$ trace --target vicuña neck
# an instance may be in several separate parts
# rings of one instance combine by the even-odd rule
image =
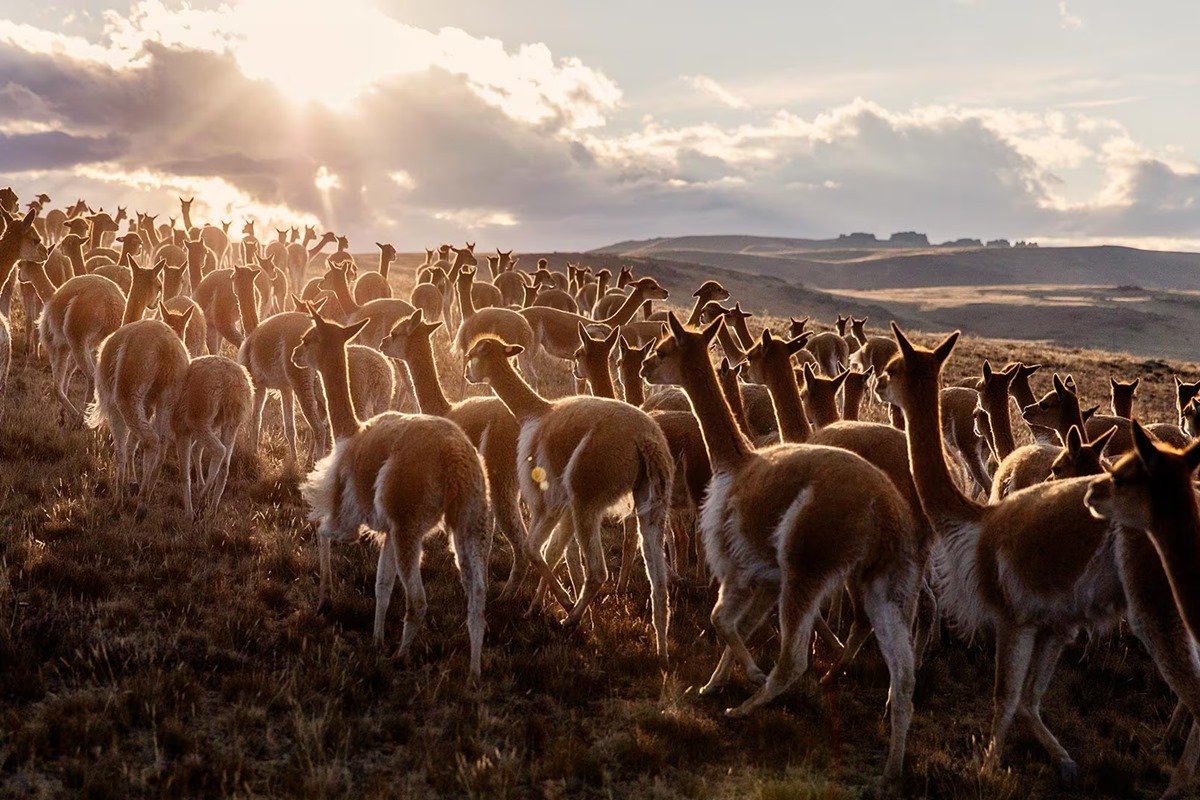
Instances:
[[[83,239],[74,240],[63,247],[70,262],[73,274],[76,276],[86,274],[88,272],[83,255]]]
[[[476,311],[473,303],[473,299],[471,290],[472,282],[464,281],[457,281],[456,286],[460,309],[462,313],[463,321],[470,319],[475,315]]]
[[[734,332],[744,348],[748,348],[753,346],[754,340],[746,322],[746,317],[739,315],[731,315],[726,319],[732,326]]]
[[[735,421],[734,413],[721,388],[712,365],[705,358],[704,362],[684,371],[683,388],[688,396],[699,423],[714,471],[731,471],[739,469],[752,455],[754,449]]]
[[[1182,617],[1194,639],[1200,632],[1200,513],[1189,481],[1178,494],[1175,502],[1154,504],[1151,537],[1160,555]]]
[[[184,231],[190,231],[193,227],[190,212],[190,206],[181,204],[181,209],[184,225]]]
[[[593,365],[597,368],[589,368],[586,373],[593,396],[612,399],[616,399],[615,387],[611,371],[606,358],[605,363],[601,365]]]
[[[643,291],[635,288],[616,311],[609,318],[598,321],[613,327],[627,324],[633,317],[640,306],[646,299]]]
[[[640,372],[640,364],[638,369],[627,369],[623,367],[621,372],[624,398],[626,403],[640,408],[645,401],[645,388]]]
[[[865,390],[865,383],[857,383],[851,384],[849,381],[843,385],[842,412],[842,419],[848,421],[857,421],[859,418],[862,400]]]
[[[782,441],[790,443],[805,443],[812,436],[812,429],[804,411],[797,383],[789,359],[784,364],[770,364],[764,375],[774,410]]]
[[[48,302],[55,292],[56,288],[48,276],[45,270],[44,264],[34,262],[29,270],[30,282],[33,286],[39,298],[43,303]]]
[[[254,295],[254,288],[252,282],[246,282],[250,284],[244,287],[235,279],[233,285],[234,292],[239,308],[242,320],[243,334],[247,336],[255,330],[259,323],[258,312]]]
[[[926,513],[935,526],[951,524],[966,521],[973,522],[981,519],[983,508],[965,496],[952,480],[945,453],[940,420],[940,394],[936,378],[927,386],[921,387],[919,408],[903,407],[911,468],[919,497]]]
[[[335,439],[340,440],[349,438],[360,432],[362,426],[353,408],[350,392],[346,351],[344,344],[339,351],[330,354],[329,362],[322,365],[318,370],[325,390],[330,423]]]
[[[987,414],[997,458],[1002,459],[1006,457],[1016,449],[1015,435],[1012,428],[1008,405],[1008,395],[1004,394],[1002,404],[999,398],[986,402],[984,410]]]
[[[203,277],[203,272],[204,250],[201,248],[195,248],[189,247],[187,253],[187,269],[191,286],[191,293],[195,293]]]
[[[452,407],[441,386],[429,337],[425,336],[412,337],[408,344],[406,362],[414,388],[418,404],[422,413],[430,415],[444,417],[448,415]]]
[[[349,286],[348,279],[348,272],[339,272],[331,281],[333,290],[345,313],[349,314],[357,310],[360,306],[355,300]]]
[[[389,273],[390,265],[392,258],[385,252],[381,251],[379,263],[379,273],[386,279]]]
[[[722,325],[718,331],[717,336],[724,352],[731,363],[736,364],[744,360],[746,355],[746,351],[735,338],[728,325]]]
[[[149,292],[147,288],[138,286],[136,277],[129,294],[127,298],[122,321],[123,325],[137,321],[141,319],[147,304]]]
[[[540,396],[517,372],[511,363],[506,359],[502,370],[490,380],[494,390],[519,422],[538,417],[544,414],[552,407],[552,403]]]
[[[9,276],[19,259],[22,238],[20,230],[9,230],[10,236],[0,238],[0,285],[6,283]],[[10,227],[20,226],[20,221],[9,222]]]

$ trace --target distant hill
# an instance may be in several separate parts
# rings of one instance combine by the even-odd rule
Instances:
[[[608,268],[616,279],[622,265],[631,265],[636,275],[651,275],[671,292],[670,303],[686,309],[692,304],[692,293],[705,279],[716,279],[726,286],[744,309],[754,313],[788,316],[811,316],[814,320],[830,323],[839,313],[884,320],[891,315],[903,324],[917,325],[924,320],[920,314],[897,313],[885,305],[868,300],[842,297],[796,285],[775,277],[689,262],[658,258],[630,257],[593,252],[584,253],[521,253],[520,267],[531,268],[539,258],[547,258],[550,268],[565,271],[566,262],[586,264],[594,270]]]
[[[740,236],[691,236],[618,243],[592,252],[598,254],[665,259],[776,277],[789,283],[829,290],[866,290],[950,286],[1042,285],[1113,286],[1134,284],[1148,288],[1200,291],[1200,254],[1143,250],[1113,246],[1051,248],[1047,247],[913,247],[877,240],[872,244],[857,234],[834,240],[814,240]]]

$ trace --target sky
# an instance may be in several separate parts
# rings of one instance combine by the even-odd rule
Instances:
[[[460,239],[523,249],[586,249],[625,239],[712,233],[826,238],[849,231],[923,231],[937,242],[963,237],[1037,240],[1044,245],[1114,243],[1150,248],[1200,250],[1200,59],[1195,52],[1200,3],[1147,0],[846,0],[836,2],[557,0],[224,0],[220,2],[7,0],[0,9],[0,180],[26,197],[45,191],[58,206],[84,196],[95,206],[148,210],[164,221],[178,212],[178,198],[195,195],[194,222],[256,218],[265,229],[306,223],[348,234],[356,248],[387,240],[408,251]]]

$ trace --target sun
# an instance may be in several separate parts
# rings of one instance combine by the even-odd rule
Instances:
[[[235,7],[237,36],[232,49],[241,70],[247,77],[270,81],[292,100],[313,101],[343,108],[385,76],[427,68],[437,55],[427,33],[403,24],[361,0],[245,0]]]

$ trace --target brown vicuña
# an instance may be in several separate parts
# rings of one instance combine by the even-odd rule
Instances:
[[[383,353],[406,364],[421,413],[447,418],[461,427],[483,458],[492,508],[497,527],[509,543],[513,553],[513,562],[501,596],[505,597],[516,591],[527,571],[526,541],[527,535],[519,503],[519,483],[517,475],[517,442],[520,429],[514,416],[498,397],[471,397],[452,404],[442,390],[430,337],[442,325],[442,321],[426,322],[420,308],[408,317],[399,321],[379,346]]]
[[[388,275],[391,263],[396,259],[396,248],[389,243],[375,243],[380,250],[380,256],[377,272],[364,272],[355,283],[353,292],[355,301],[360,305],[372,300],[389,298],[393,296],[392,290],[388,280]]]
[[[682,385],[690,398],[703,432],[714,473],[700,518],[708,564],[720,587],[711,618],[726,648],[703,693],[721,690],[736,660],[756,682],[764,679],[743,641],[778,606],[781,627],[780,658],[761,689],[732,713],[747,714],[785,691],[806,672],[811,631],[823,599],[848,582],[855,587],[873,626],[891,674],[890,707],[892,735],[884,777],[890,783],[900,780],[915,682],[910,627],[919,579],[911,518],[902,498],[885,475],[855,454],[840,449],[807,445],[781,445],[756,452],[738,428],[722,394],[707,351],[724,319],[716,321],[700,332],[686,330],[672,315],[669,319],[670,335],[657,345],[642,367],[648,381]]]
[[[1200,519],[1192,477],[1200,461],[1200,442],[1194,442],[1182,451],[1155,443],[1142,426],[1135,421],[1132,428],[1134,450],[1119,460],[1110,473],[1093,481],[1085,499],[1092,513],[1112,520],[1130,529],[1146,532],[1153,543],[1168,578],[1175,601],[1192,640],[1200,639]]]
[[[783,443],[808,444],[840,448],[856,454],[883,472],[903,498],[908,517],[904,529],[911,529],[916,541],[915,561],[919,575],[924,576],[933,541],[929,524],[923,513],[911,473],[904,433],[890,426],[869,422],[845,422],[838,419],[834,399],[840,380],[816,377],[811,364],[803,366],[804,390],[798,386],[792,360],[794,354],[802,351],[809,334],[805,333],[790,340],[777,339],[766,329],[758,342],[747,352],[747,371],[750,379],[768,387]],[[871,632],[858,595],[851,589],[854,616],[849,637],[838,659],[826,675],[826,681],[852,660]],[[922,627],[918,653],[923,650],[935,622]],[[814,431],[809,421],[810,415],[819,428]],[[831,632],[822,629],[822,635],[829,640]]]
[[[669,293],[653,279],[646,277],[633,282],[631,291],[618,310],[608,317],[598,320],[594,320],[576,313],[570,313],[556,309],[538,306],[523,309],[520,313],[528,321],[534,336],[534,352],[544,351],[559,359],[570,360],[578,344],[577,327],[582,322],[589,329],[606,335],[614,327],[625,325],[630,322],[643,302],[648,299],[666,299]]]
[[[160,320],[144,319],[123,324],[103,341],[97,354],[95,400],[88,408],[86,423],[94,429],[106,424],[112,436],[116,454],[116,495],[120,503],[128,485],[134,485],[139,515],[144,514],[158,478],[171,436],[171,422],[190,358],[180,339],[168,325]],[[135,470],[135,455],[139,449],[143,458],[140,476]]]
[[[1040,704],[1063,649],[1080,631],[1115,621],[1123,607],[1133,632],[1141,639],[1167,682],[1193,713],[1200,704],[1200,672],[1191,654],[1193,650],[1165,585],[1162,569],[1145,535],[1111,527],[1088,514],[1083,500],[1092,479],[1085,477],[1038,484],[986,506],[967,498],[951,479],[939,421],[941,371],[959,337],[955,332],[932,350],[913,345],[893,322],[899,353],[877,380],[877,389],[888,401],[901,407],[905,417],[913,475],[922,503],[943,545],[935,551],[935,573],[945,611],[962,632],[991,627],[996,635],[995,714],[984,766],[993,770],[999,762],[1010,725],[1019,714],[1054,761],[1065,784],[1077,779],[1076,764],[1041,719]],[[1191,773],[1192,753],[1184,753],[1167,792],[1178,792]],[[1192,741],[1200,745],[1200,730],[1193,730]]]
[[[128,297],[110,280],[99,275],[83,275],[67,280],[56,291],[39,263],[26,262],[29,271],[21,278],[32,283],[43,300],[43,309],[38,321],[41,342],[48,352],[57,395],[67,415],[72,418],[81,419],[83,412],[72,404],[68,396],[69,381],[76,368],[82,371],[88,383],[86,397],[90,398],[95,390],[96,350],[104,339],[123,325],[140,320],[145,310],[156,302],[161,292],[161,276],[166,264],[144,269],[132,264],[133,278]]]
[[[666,564],[663,543],[664,525],[670,505],[673,471],[669,448],[661,430],[645,412],[613,399],[579,396],[549,401],[538,395],[520,376],[509,359],[523,352],[520,346],[507,344],[490,335],[477,340],[467,352],[467,378],[476,383],[488,382],[521,424],[517,461],[523,499],[531,514],[527,552],[543,583],[569,611],[567,624],[576,624],[609,579],[599,528],[605,511],[631,493],[635,504],[643,558],[651,588],[651,608],[658,655],[664,662],[667,656],[669,615]],[[586,584],[573,605],[546,561],[557,563],[572,531],[583,554],[586,568]],[[548,558],[543,557],[542,548],[567,513],[572,524],[562,525],[547,549]]]
[[[253,391],[250,376],[245,368],[227,357],[209,355],[191,359],[184,373],[180,393],[173,410],[170,427],[174,437],[181,479],[185,518],[190,521],[195,515],[193,496],[200,507],[201,514],[214,514],[223,495],[238,434],[250,417]]]
[[[480,676],[488,554],[486,483],[477,452],[462,430],[454,422],[438,417],[387,412],[360,422],[352,406],[345,344],[370,324],[366,318],[348,327],[322,319],[315,308],[310,308],[311,323],[288,358],[295,369],[319,373],[327,401],[335,445],[331,455],[319,462],[300,488],[310,510],[309,518],[318,525],[320,580],[319,608],[327,604],[331,594],[330,555],[331,541],[354,538],[362,525],[382,534],[375,586],[376,603],[373,636],[378,647],[384,644],[384,625],[392,591],[398,576],[406,596],[405,623],[397,655],[405,656],[424,621],[427,605],[420,569],[424,538],[441,520],[449,531],[456,564],[466,594],[471,676]]]
[[[698,423],[691,411],[656,410],[648,412],[664,433],[676,468],[666,544],[670,566],[678,573],[684,567],[685,555],[689,550],[690,533],[698,516],[700,502],[711,475],[711,470]],[[619,327],[602,339],[593,338],[581,324],[578,330],[581,344],[575,355],[574,366],[575,376],[589,383],[593,395],[617,399],[611,366],[611,355],[619,338],[622,343],[622,360],[629,360],[628,370],[632,373],[622,380],[626,385],[625,402],[639,407],[644,394],[639,366],[652,345],[647,344],[644,351],[631,348],[621,335]],[[627,585],[635,540],[627,517],[617,589],[622,592]],[[643,356],[629,356],[632,351]]]

